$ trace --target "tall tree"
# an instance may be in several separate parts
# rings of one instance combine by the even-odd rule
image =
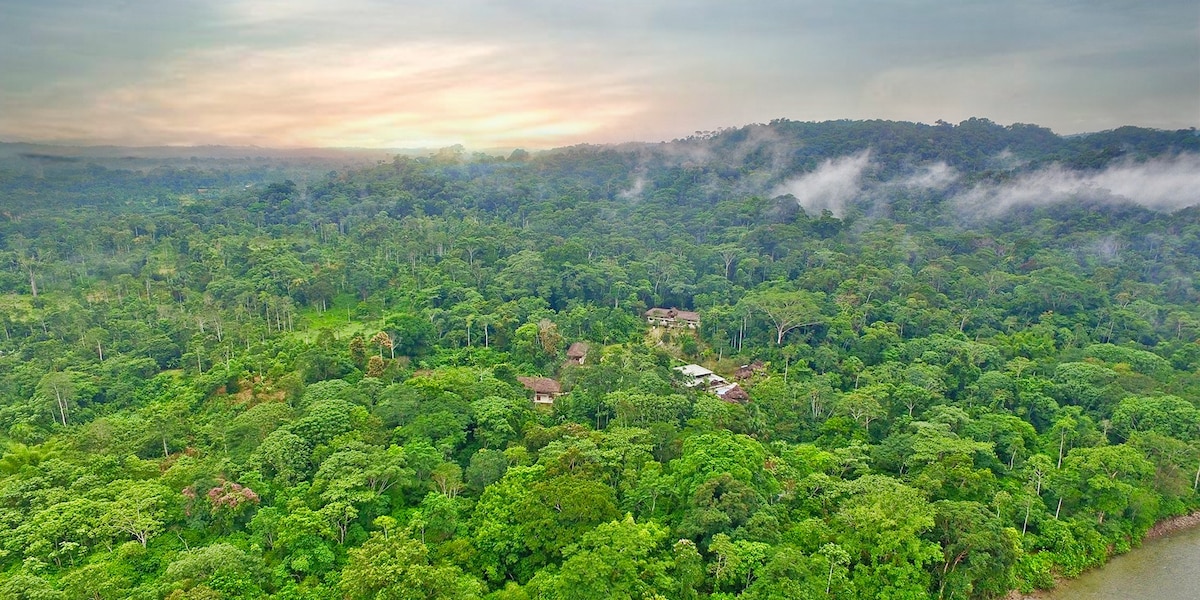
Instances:
[[[752,311],[765,317],[775,329],[775,344],[782,346],[785,334],[799,328],[820,324],[823,320],[821,312],[821,304],[825,301],[822,293],[803,290],[795,291],[779,288],[757,290],[746,295],[741,302]]]

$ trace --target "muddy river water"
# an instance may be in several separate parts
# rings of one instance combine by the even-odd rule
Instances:
[[[1147,541],[1139,548],[1114,558],[1101,568],[1084,574],[1079,579],[1062,583],[1055,590],[1039,597],[1048,600],[1117,600],[1145,599],[1164,600],[1200,600],[1200,527],[1188,529]]]

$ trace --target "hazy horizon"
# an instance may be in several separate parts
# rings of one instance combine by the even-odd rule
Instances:
[[[491,3],[457,0],[436,5],[358,0],[347,3],[217,0],[172,4],[133,0],[104,7],[78,0],[50,0],[37,4],[0,0],[7,18],[0,25],[0,140],[8,142],[133,146],[253,146],[282,149],[325,148],[399,149],[444,147],[545,149],[583,143],[658,142],[709,130],[786,118],[803,121],[882,119],[930,123],[984,117],[1002,124],[1035,123],[1064,135],[1105,130],[1127,125],[1176,130],[1200,125],[1200,4],[1176,0],[1157,3],[1024,1],[1000,6],[983,3],[865,2],[853,6],[771,0],[748,7],[715,2],[610,3],[603,6],[564,2]]]
[[[294,153],[310,151],[364,153],[405,153],[417,156],[433,153],[458,146],[466,153],[508,153],[517,149],[533,152],[551,151],[578,145],[616,146],[669,143],[683,140],[693,135],[715,133],[723,129],[738,129],[744,127],[762,127],[767,123],[744,123],[710,130],[691,130],[671,139],[649,140],[617,140],[598,142],[583,140],[565,144],[541,147],[531,146],[472,146],[456,143],[445,146],[410,146],[406,147],[362,146],[287,146],[281,145],[205,143],[195,144],[154,144],[134,145],[61,141],[29,140],[12,140],[0,138],[0,145],[23,145],[41,148],[71,149],[85,151],[97,151],[107,148],[124,151],[133,150],[197,150],[205,148],[231,150],[251,149],[282,153]],[[1170,128],[1153,128],[1133,123],[1129,123],[1106,129],[1066,134],[1056,131],[1052,133],[1064,137],[1096,134],[1124,127],[1133,127],[1173,131],[1196,127]],[[1044,126],[1038,123],[1000,123],[981,115],[969,118],[987,119],[1003,126],[1016,124]],[[894,122],[906,122],[932,126],[934,123],[894,120]],[[853,121],[870,121],[879,119],[842,119]],[[808,121],[816,123],[840,121],[834,119],[827,121]]]

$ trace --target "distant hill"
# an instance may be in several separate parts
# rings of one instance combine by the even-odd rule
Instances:
[[[484,186],[510,186],[531,175],[551,176],[556,185],[573,185],[603,196],[660,201],[678,207],[708,207],[725,199],[748,196],[791,197],[795,201],[778,207],[783,217],[799,207],[815,216],[826,210],[839,217],[848,210],[928,212],[948,199],[1003,208],[1046,198],[1059,199],[1081,193],[1104,202],[1124,198],[1158,210],[1187,206],[1188,171],[1198,171],[1188,161],[1200,155],[1200,138],[1194,130],[1169,131],[1130,127],[1083,135],[1059,136],[1047,128],[1026,124],[1003,125],[976,117],[957,124],[866,121],[797,122],[784,119],[705,132],[667,142],[572,146],[531,153],[520,150],[470,153],[460,146],[439,149],[277,148],[212,146],[176,147],[71,146],[0,142],[0,191],[9,190],[5,203],[124,203],[171,194],[239,188],[288,180],[317,183],[332,171],[355,171],[398,160],[423,160],[429,176]],[[1149,199],[1129,197],[1145,191],[1136,178],[1146,173],[1133,167],[1154,160],[1171,162],[1152,167],[1175,174],[1170,190],[1156,184]],[[435,210],[450,198],[426,198],[427,210]],[[1106,174],[1104,170],[1115,165],[1134,171]],[[476,201],[492,192],[471,195]],[[1013,184],[1029,184],[1013,192]]]

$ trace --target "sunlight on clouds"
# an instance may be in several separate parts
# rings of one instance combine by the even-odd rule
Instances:
[[[785,118],[804,120],[844,119],[959,120],[978,115],[1000,122],[1038,123],[1062,133],[1102,130],[1128,124],[1169,128],[1196,126],[1199,50],[1192,0],[1140,5],[1034,2],[1022,12],[978,2],[951,9],[930,3],[871,3],[871,10],[847,5],[774,2],[750,7],[727,3],[615,3],[352,0],[203,0],[189,3],[15,2],[0,20],[0,140],[130,144],[384,145],[450,144],[542,147],[573,143],[671,139],[694,131]]]
[[[577,142],[589,133],[621,121],[642,110],[632,91],[620,82],[591,76],[559,77],[498,46],[419,43],[360,50],[345,45],[267,50],[236,48],[199,52],[167,65],[151,79],[97,95],[90,110],[79,115],[42,113],[39,122],[56,121],[66,130],[86,128],[104,138],[180,144],[244,144],[296,146],[369,146],[384,147],[463,144],[473,147],[525,145],[535,147]],[[138,140],[140,132],[153,133],[154,139]],[[71,121],[90,114],[89,123]]]

